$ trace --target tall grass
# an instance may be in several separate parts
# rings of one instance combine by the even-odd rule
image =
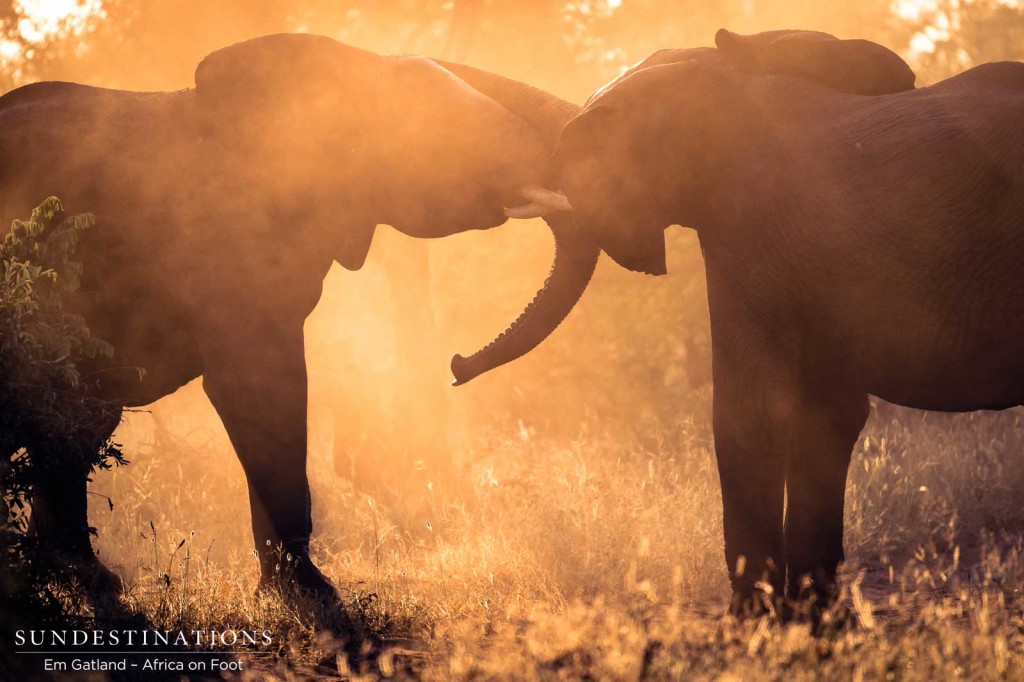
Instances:
[[[466,489],[449,495],[430,494],[370,499],[334,473],[329,457],[331,433],[314,425],[311,449],[316,559],[342,591],[350,612],[384,640],[385,655],[367,659],[368,676],[411,675],[428,679],[953,679],[1019,679],[1024,648],[1024,567],[1020,491],[1024,489],[1021,412],[943,416],[878,405],[855,452],[847,495],[845,597],[858,622],[815,639],[805,623],[779,627],[764,620],[740,622],[724,615],[728,589],[722,554],[721,500],[708,424],[686,420],[642,436],[585,424],[577,438],[545,437],[525,428],[480,432],[456,451]],[[121,434],[135,455],[133,466],[100,475],[93,489],[116,500],[113,512],[103,502],[92,509],[101,556],[127,578],[123,603],[163,627],[269,629],[275,636],[275,655],[248,661],[261,675],[286,677],[297,670],[353,674],[333,639],[277,596],[256,592],[257,563],[252,554],[244,480],[224,435],[166,415],[160,430],[142,413]]]

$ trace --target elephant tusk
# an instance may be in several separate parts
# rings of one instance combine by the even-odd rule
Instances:
[[[541,217],[552,212],[548,209],[535,201],[534,202],[511,208],[505,208],[504,213],[507,217],[517,219],[527,219]]]
[[[547,189],[536,185],[528,185],[521,188],[518,193],[523,197],[528,200],[544,207],[550,212],[557,211],[561,211],[572,212],[574,209],[565,194]]]
[[[515,207],[504,209],[505,215],[510,218],[523,219],[542,217],[558,211],[572,212],[573,208],[567,197],[563,194],[535,185],[528,185],[518,189],[518,194],[526,199],[528,203]]]

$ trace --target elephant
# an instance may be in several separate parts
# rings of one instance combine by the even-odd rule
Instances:
[[[261,561],[261,585],[295,585],[322,598],[337,598],[332,584],[310,559],[311,503],[306,473],[307,389],[302,323],[321,297],[322,280],[333,262],[354,270],[363,264],[377,224],[387,224],[410,236],[430,238],[501,225],[520,185],[546,182],[556,134],[579,108],[521,83],[468,67],[414,56],[380,55],[309,34],[279,34],[251,39],[210,53],[196,68],[194,87],[171,92],[127,92],[62,82],[33,83],[0,96],[0,212],[7,220],[24,215],[45,196],[58,195],[69,210],[94,212],[97,222],[77,251],[84,270],[81,293],[71,304],[96,336],[113,344],[114,357],[86,362],[78,368],[102,396],[127,407],[149,404],[198,377],[223,423],[247,477],[254,539]],[[86,500],[89,471],[74,470],[41,483],[33,500],[32,526],[84,576],[117,582],[91,550]],[[75,447],[96,447],[112,434],[116,420],[89,442]],[[556,252],[576,249],[571,235],[561,238]],[[557,237],[563,219],[548,221]],[[291,561],[278,571],[278,552]]]
[[[508,212],[513,215],[573,214],[576,227],[624,268],[658,276],[666,273],[664,229],[676,225],[694,228],[704,256],[712,337],[714,439],[722,491],[725,550],[735,609],[764,608],[768,592],[784,606],[833,601],[843,549],[844,495],[851,453],[869,413],[869,395],[912,408],[952,412],[998,410],[1024,404],[1024,362],[1019,351],[1024,332],[1024,63],[1006,62],[983,64],[934,85],[915,89],[913,72],[893,53],[876,44],[798,31],[742,36],[721,29],[712,48],[658,52],[592,96],[560,134],[554,161],[556,185],[522,189],[529,202]]]

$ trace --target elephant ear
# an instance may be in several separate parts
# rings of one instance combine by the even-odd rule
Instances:
[[[357,187],[359,174],[367,158],[365,141],[372,123],[375,90],[370,86],[383,66],[381,56],[347,46],[327,37],[304,34],[277,34],[252,39],[217,50],[202,60],[195,72],[196,119],[210,163],[216,163],[245,193],[246,200],[287,215],[339,225],[331,235],[333,243],[323,245],[344,268],[358,269],[365,259],[375,226],[355,215],[328,215],[341,186]],[[344,144],[324,145],[324,130],[344,140]]]
[[[897,54],[878,44],[865,40],[840,40],[826,33],[810,31],[774,31],[745,36],[722,29],[715,36],[716,45],[727,63],[737,70],[754,73],[788,75],[808,78],[840,92],[863,95],[881,95],[913,89],[916,76],[910,68]]]
[[[563,129],[553,160],[556,177],[561,178],[570,200],[577,205],[600,206],[614,196],[617,203],[634,207],[628,213],[609,220],[607,215],[597,218],[576,212],[587,226],[588,233],[608,256],[620,266],[632,271],[652,275],[665,275],[667,270],[664,224],[645,215],[641,199],[624,192],[638,184],[625,182],[621,178],[640,177],[641,171],[624,162],[632,156],[624,150],[632,145],[623,133],[626,117],[621,109],[600,103],[590,107],[570,121]],[[577,175],[580,169],[572,160],[591,157],[596,153],[599,158],[617,160],[605,171],[592,176],[593,168],[582,168],[582,177]],[[656,70],[672,69],[676,64],[652,66],[642,73],[649,74]]]
[[[195,72],[195,93],[199,119],[210,133],[257,133],[254,128],[272,123],[282,125],[297,123],[308,128],[310,116],[327,113],[318,111],[317,107],[333,107],[329,114],[341,127],[353,121],[352,111],[338,110],[338,102],[354,103],[369,96],[372,90],[366,87],[381,68],[382,61],[379,55],[347,46],[327,37],[304,34],[276,34],[244,41],[213,52],[202,60]]]

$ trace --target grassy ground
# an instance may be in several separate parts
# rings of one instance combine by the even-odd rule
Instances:
[[[1024,489],[1022,412],[949,417],[878,407],[855,453],[847,495],[845,596],[859,623],[814,639],[806,625],[774,626],[766,619],[740,622],[723,615],[728,592],[722,550],[720,495],[707,425],[687,422],[641,437],[581,426],[577,439],[545,439],[524,426],[492,431],[458,448],[465,489],[447,498],[427,487],[368,496],[334,473],[329,453],[330,431],[313,427],[311,470],[318,563],[341,588],[352,616],[386,639],[386,651],[361,672],[367,676],[412,675],[429,679],[957,679],[1024,679],[1024,507],[1018,502]],[[334,638],[276,597],[255,594],[257,567],[252,553],[243,477],[223,434],[210,430],[187,431],[174,423],[154,432],[148,415],[136,415],[122,434],[135,460],[131,466],[97,478],[93,491],[113,497],[114,510],[95,494],[92,511],[101,556],[127,579],[123,605],[150,618],[159,627],[197,629],[256,628],[273,632],[274,655],[249,658],[247,677],[293,679],[315,674],[352,674]]]

